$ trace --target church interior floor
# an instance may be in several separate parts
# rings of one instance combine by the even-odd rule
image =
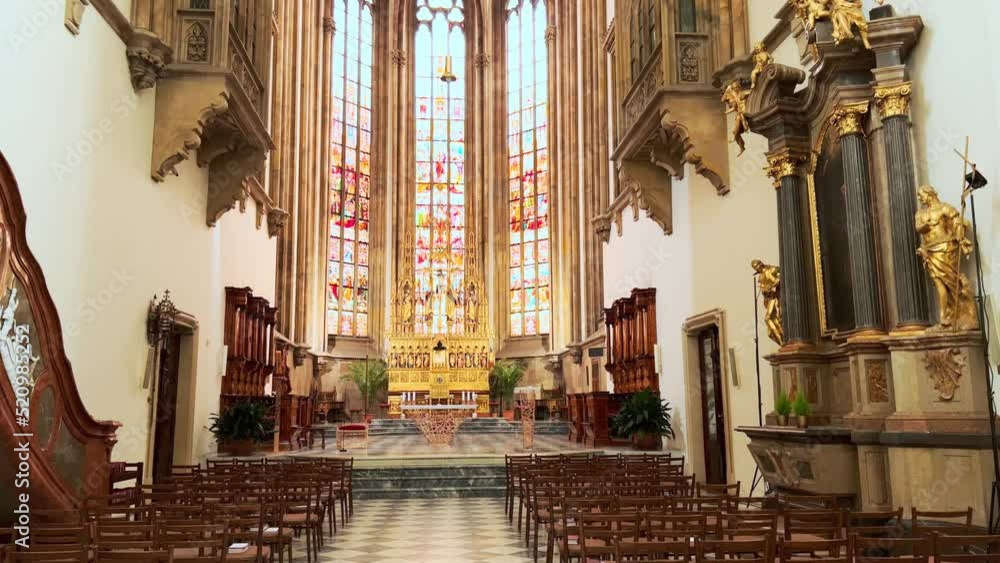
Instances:
[[[519,434],[503,433],[492,434],[460,434],[455,437],[452,445],[430,445],[422,435],[401,435],[369,436],[368,448],[350,448],[345,455],[358,459],[375,458],[394,458],[440,456],[444,457],[465,456],[497,456],[533,453],[537,454],[591,451],[567,440],[566,436],[552,435],[539,435],[535,437],[534,446],[531,450],[523,448],[522,438]],[[328,439],[324,450],[317,448],[293,454],[309,457],[320,456],[339,455],[334,439]]]
[[[526,563],[531,561],[531,551],[524,546],[523,534],[517,534],[516,525],[509,524],[504,515],[504,500],[500,499],[425,499],[403,500],[368,500],[356,502],[354,518],[320,551],[319,562],[373,563],[418,562],[453,563],[475,562],[492,563]],[[295,562],[306,561],[304,548],[296,545]]]

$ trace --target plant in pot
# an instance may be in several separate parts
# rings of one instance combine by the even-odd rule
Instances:
[[[265,440],[272,436],[274,431],[274,422],[270,415],[270,408],[262,402],[247,399],[233,403],[219,413],[212,414],[210,418],[211,423],[208,429],[215,436],[220,451],[237,456],[245,456],[252,455],[256,444]]]
[[[796,416],[796,424],[798,428],[807,428],[808,424],[808,417],[811,413],[811,407],[804,393],[799,392],[796,397],[793,404],[793,410]]]
[[[504,418],[509,421],[514,420],[514,412],[513,403],[515,390],[524,375],[524,365],[515,360],[504,359],[497,361],[492,369],[490,378],[491,394],[493,399],[500,402]]]
[[[621,409],[612,422],[615,431],[620,435],[629,437],[636,449],[643,450],[650,450],[659,449],[662,443],[662,437],[674,438],[671,422],[671,407],[667,401],[661,400],[659,396],[648,390],[644,390],[633,394],[626,399]]]
[[[349,364],[347,372],[340,377],[342,382],[355,385],[359,391],[363,405],[365,420],[366,424],[370,424],[373,417],[372,413],[381,394],[388,389],[388,372],[386,363],[380,360],[372,361],[367,359]]]
[[[777,424],[780,426],[788,426],[788,418],[792,410],[792,403],[787,393],[782,390],[775,401],[775,413],[777,417]]]

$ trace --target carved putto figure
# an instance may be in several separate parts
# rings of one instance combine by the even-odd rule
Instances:
[[[735,113],[735,122],[732,141],[737,143],[740,148],[739,156],[745,152],[746,147],[743,135],[751,130],[746,116],[747,102],[750,92],[743,89],[739,80],[734,80],[726,88],[721,99],[726,105],[726,114]]]
[[[805,23],[806,30],[813,31],[817,20],[822,19],[829,19],[833,26],[833,37],[838,44],[855,37],[855,27],[862,42],[867,49],[872,49],[868,36],[868,24],[864,14],[861,0],[790,0],[797,10],[800,17]]]
[[[977,327],[977,314],[969,280],[961,271],[962,260],[972,252],[972,243],[966,234],[972,228],[955,207],[941,201],[936,191],[931,186],[922,186],[918,192],[918,197],[921,207],[915,216],[916,228],[921,237],[921,245],[917,252],[934,284],[938,297],[941,328],[953,330],[971,330]]]
[[[780,346],[784,343],[781,317],[780,296],[780,287],[781,281],[780,270],[777,266],[769,265],[755,259],[751,264],[753,269],[758,275],[758,285],[764,301],[765,315],[764,313],[769,338]]]
[[[759,76],[765,68],[774,62],[773,56],[767,52],[766,47],[763,42],[759,42],[754,45],[752,59],[754,63],[754,67],[751,74],[751,91],[755,88]]]

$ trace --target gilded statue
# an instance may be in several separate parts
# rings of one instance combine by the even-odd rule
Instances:
[[[766,51],[766,47],[763,42],[759,42],[754,45],[752,57],[754,65],[751,75],[751,91],[755,88],[759,76],[764,70],[768,66],[774,63],[774,59],[772,55]]]
[[[747,102],[750,92],[743,89],[739,80],[734,80],[726,88],[721,99],[726,105],[726,114],[735,113],[735,122],[732,141],[737,143],[740,148],[738,157],[745,152],[746,147],[743,135],[750,131],[749,123],[746,117]]]
[[[790,0],[797,10],[800,17],[805,23],[806,30],[813,31],[817,20],[822,19],[829,19],[833,26],[833,38],[839,44],[844,41],[855,37],[855,27],[865,47],[870,50],[868,22],[865,18],[861,0]]]
[[[765,315],[765,323],[767,327],[769,338],[780,346],[784,343],[781,317],[780,294],[780,286],[781,282],[780,269],[776,266],[764,264],[761,260],[754,259],[751,264],[758,277],[758,285],[764,301]]]
[[[947,330],[971,330],[977,327],[977,314],[969,280],[961,271],[962,260],[970,254],[973,248],[967,234],[971,226],[955,207],[941,201],[936,191],[931,186],[922,186],[918,192],[918,197],[921,207],[915,216],[916,228],[921,237],[921,245],[917,251],[935,287],[939,302],[940,327]]]

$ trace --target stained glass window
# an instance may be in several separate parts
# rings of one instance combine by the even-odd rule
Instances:
[[[416,0],[417,25],[415,43],[416,194],[415,207],[415,331],[419,334],[464,334],[464,284],[466,236],[465,225],[465,178],[466,54],[463,0]],[[451,56],[451,70],[457,79],[452,82],[442,81],[447,56]]]
[[[526,336],[550,333],[551,327],[550,204],[548,128],[548,61],[546,41],[547,15],[544,0],[508,0],[506,29],[507,71],[507,131],[510,233],[510,323],[512,336]]]
[[[329,229],[328,293],[327,322],[329,334],[368,337],[369,311],[369,267],[372,125],[373,0],[332,0],[335,25],[332,71],[331,178]]]

